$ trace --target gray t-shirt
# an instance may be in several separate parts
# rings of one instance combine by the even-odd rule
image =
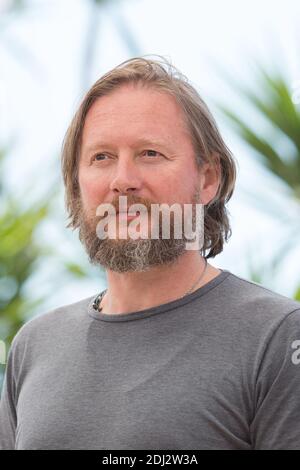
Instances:
[[[9,352],[0,408],[0,449],[65,449],[144,450],[253,449],[300,449],[300,303],[237,276],[223,269],[221,274],[193,293],[175,301],[129,314],[106,314],[93,309],[94,296],[50,311],[27,322],[15,337]]]

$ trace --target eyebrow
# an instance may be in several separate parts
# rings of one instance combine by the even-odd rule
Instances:
[[[165,149],[166,150],[170,150],[170,146],[168,142],[163,142],[156,139],[148,138],[141,138],[136,141],[136,147],[139,146],[143,145],[152,146],[157,146]],[[99,141],[87,146],[85,150],[85,153],[89,153],[95,151],[100,147],[106,148],[110,148],[114,147],[111,142]]]

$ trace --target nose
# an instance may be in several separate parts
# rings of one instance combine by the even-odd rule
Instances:
[[[116,170],[116,172],[110,184],[110,190],[116,194],[123,193],[132,193],[136,192],[140,189],[141,185],[141,180],[138,174],[138,171],[133,162],[125,161],[121,162],[119,158]]]

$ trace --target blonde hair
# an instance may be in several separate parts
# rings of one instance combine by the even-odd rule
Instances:
[[[171,94],[180,105],[188,126],[195,152],[197,166],[199,170],[204,162],[208,162],[219,168],[220,181],[216,196],[204,208],[204,243],[201,251],[206,258],[213,257],[222,252],[224,243],[232,235],[226,205],[233,193],[236,177],[236,167],[234,157],[223,141],[215,121],[207,106],[196,90],[184,75],[162,56],[158,56],[161,60],[148,59],[144,57],[135,57],[121,63],[98,79],[86,94],[73,118],[64,138],[62,146],[62,171],[65,188],[65,202],[70,221],[67,227],[78,228],[80,223],[80,190],[78,180],[78,167],[81,145],[82,132],[87,113],[93,103],[99,98],[108,94],[122,85],[132,83],[151,87]],[[204,254],[209,250],[208,255]]]

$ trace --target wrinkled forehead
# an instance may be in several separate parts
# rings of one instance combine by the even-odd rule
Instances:
[[[128,140],[128,144],[134,140],[138,136],[143,139],[163,141],[170,143],[175,141],[179,138],[189,138],[190,134],[183,111],[173,96],[167,92],[147,87],[147,88],[130,85],[123,86],[102,97],[99,98],[93,103],[86,116],[82,136],[82,148],[96,144],[100,140],[118,141],[118,139]]]

